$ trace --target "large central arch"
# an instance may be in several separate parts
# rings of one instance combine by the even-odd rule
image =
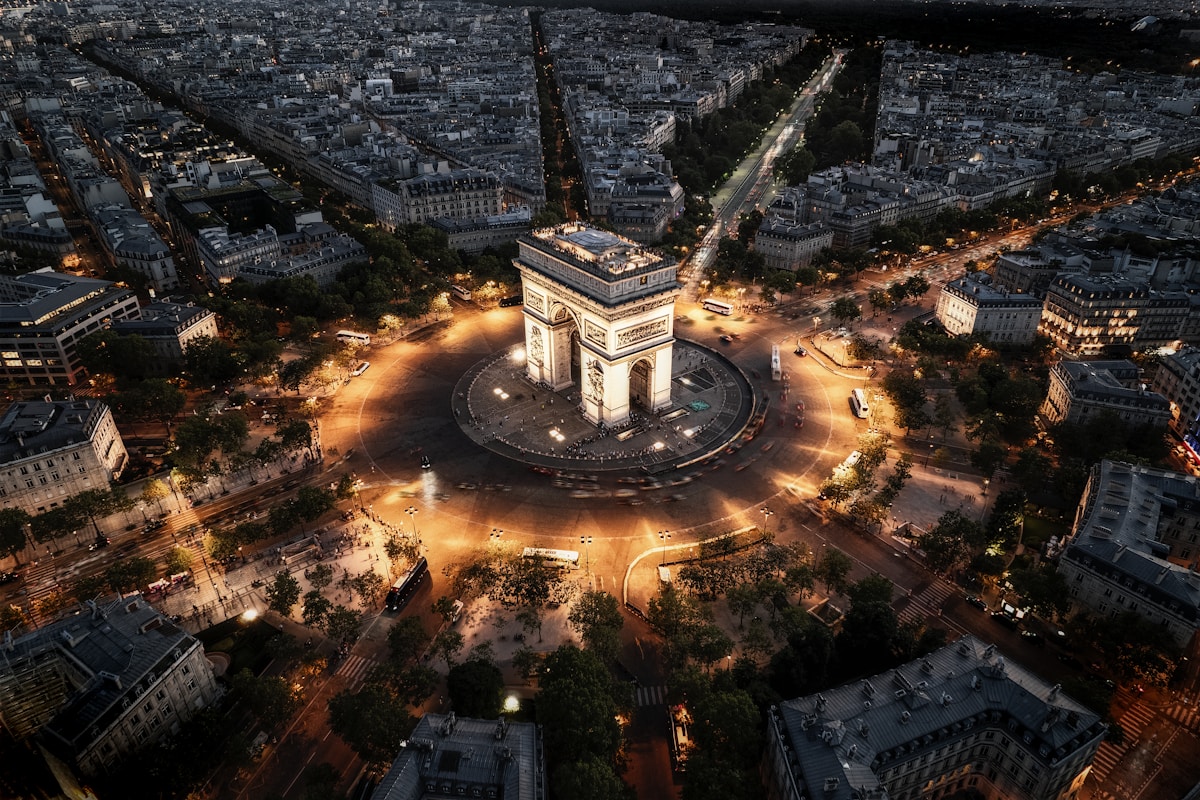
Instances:
[[[673,343],[674,303],[679,293],[674,260],[614,234],[574,223],[521,236],[519,257],[514,261],[523,281],[527,377],[558,390],[577,384],[585,417],[593,423],[620,424],[629,419],[632,395],[650,412],[671,405],[671,368]],[[574,375],[572,362],[579,364]]]

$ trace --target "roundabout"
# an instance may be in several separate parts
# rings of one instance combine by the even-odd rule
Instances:
[[[671,379],[673,403],[660,410],[634,409],[629,418],[616,426],[588,422],[579,406],[580,395],[573,385],[557,392],[532,381],[526,372],[523,346],[515,345],[473,366],[457,383],[452,400],[454,415],[464,433],[479,446],[523,464],[555,471],[580,470],[656,475],[698,464],[731,445],[761,423],[765,397],[757,396],[740,370],[720,354],[694,343],[677,340],[673,349]]]

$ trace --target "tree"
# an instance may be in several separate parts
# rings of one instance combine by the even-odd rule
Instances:
[[[745,616],[753,612],[760,602],[761,596],[756,586],[749,583],[740,583],[730,588],[726,593],[726,601],[730,612],[737,615],[739,629],[743,628]]]
[[[414,661],[430,639],[418,617],[407,616],[400,619],[390,629],[387,636],[391,660],[402,663]]]
[[[283,723],[301,706],[302,694],[293,688],[293,684],[281,676],[256,676],[248,669],[244,668],[233,676],[232,686],[239,699],[256,716],[263,727],[269,730]]]
[[[512,657],[512,665],[519,675],[528,682],[533,676],[539,672],[542,663],[541,658],[537,652],[528,647],[523,645],[515,651]]]
[[[20,607],[10,604],[0,605],[0,631],[10,631],[16,629],[25,622],[25,616],[24,612]]]
[[[108,583],[105,577],[101,575],[87,575],[79,578],[70,586],[69,594],[81,603],[95,599],[106,593]]]
[[[627,800],[630,791],[613,768],[596,757],[589,757],[583,760],[558,765],[551,774],[551,782],[556,796],[578,800]]]
[[[835,300],[829,307],[829,312],[840,324],[844,324],[857,320],[861,318],[861,310],[855,301],[849,297],[842,297]]]
[[[853,563],[845,553],[835,547],[829,547],[814,571],[816,575],[825,585],[828,593],[844,594],[848,587],[846,580]]]
[[[1008,580],[1014,590],[1022,596],[1025,605],[1038,615],[1050,619],[1066,614],[1071,605],[1070,596],[1070,588],[1064,578],[1051,566],[1044,566],[1038,568],[1014,569],[1008,574]]]
[[[393,761],[415,724],[403,702],[380,685],[368,682],[359,693],[343,691],[329,701],[329,727],[362,758],[375,767],[384,768]]]
[[[333,579],[333,569],[329,564],[319,563],[308,570],[306,576],[311,586],[318,591],[322,591],[332,583]]]
[[[872,317],[877,316],[879,312],[890,308],[892,303],[892,299],[886,290],[877,288],[868,291],[868,300],[872,308]]]
[[[589,591],[583,593],[572,609],[568,617],[568,621],[584,642],[585,647],[597,655],[607,664],[611,664],[616,658],[620,645],[619,634],[624,622],[616,598],[607,592],[599,591]]]
[[[304,624],[310,627],[323,628],[329,613],[333,608],[333,603],[322,595],[320,591],[314,588],[303,595],[302,616]]]
[[[327,613],[325,621],[325,632],[332,640],[340,642],[353,642],[358,638],[362,621],[361,613],[339,605]]]
[[[328,489],[303,485],[298,491],[293,506],[299,518],[308,521],[313,521],[334,507],[335,503],[334,493]]]
[[[165,562],[166,569],[168,575],[173,575],[189,571],[193,560],[192,552],[188,549],[183,547],[173,547],[168,553]]]
[[[68,497],[64,502],[64,507],[79,518],[90,520],[97,537],[103,536],[97,522],[97,517],[105,517],[111,514],[132,509],[135,502],[119,489],[90,489]]]
[[[455,712],[461,716],[482,719],[496,719],[502,710],[504,685],[503,676],[499,668],[494,664],[483,660],[469,659],[463,663],[450,668],[447,677],[447,689]]]
[[[1147,624],[1145,618],[1135,612],[1125,612],[1112,619],[1087,618],[1083,624],[1094,643],[1106,657],[1104,661],[1113,668],[1119,678],[1125,681],[1135,681],[1163,686],[1174,672],[1179,650],[1165,626]]]
[[[383,577],[370,568],[366,571],[355,576],[352,581],[353,590],[360,596],[360,601],[365,607],[374,605],[379,601],[383,593],[385,586]]]
[[[866,577],[856,582],[849,587],[847,592],[853,604],[860,604],[876,602],[891,605],[894,587],[891,580],[877,573]]]
[[[16,562],[17,566],[20,566],[19,554],[26,546],[26,527],[30,522],[30,516],[23,509],[12,507],[0,509],[0,557],[12,556]]]
[[[697,722],[692,728],[697,748],[736,768],[748,770],[753,768],[761,753],[762,724],[759,712],[750,696],[743,690],[729,691],[715,691],[707,693],[696,702],[693,717]]]
[[[1004,445],[992,440],[986,440],[981,442],[978,448],[971,453],[970,458],[972,465],[979,469],[986,479],[990,479],[994,474],[1004,463],[1007,457],[1007,449]]]
[[[219,339],[207,336],[201,336],[190,340],[184,355],[186,368],[188,372],[198,384],[221,384],[230,382],[241,372],[241,368],[230,347]]]
[[[169,495],[169,487],[161,480],[153,478],[148,480],[143,485],[143,489],[138,498],[145,504],[155,503],[161,512],[161,501]]]
[[[925,553],[926,562],[934,572],[947,572],[970,556],[972,546],[980,544],[983,538],[982,530],[978,523],[966,517],[955,509],[942,515],[934,526],[916,539],[917,546]]]
[[[270,584],[266,584],[265,593],[268,604],[268,608],[285,617],[290,617],[292,608],[300,599],[301,589],[298,580],[285,570],[279,570]]]
[[[451,628],[445,628],[436,634],[430,646],[430,655],[443,658],[448,670],[453,667],[455,657],[462,649],[465,643],[465,637],[459,632]]]
[[[153,561],[144,557],[134,557],[111,564],[105,572],[105,579],[112,591],[119,592],[132,591],[149,584],[156,574],[155,566]]]
[[[618,721],[612,681],[607,668],[595,655],[564,644],[547,657],[537,701],[539,722],[543,725],[547,760],[553,763],[573,763],[595,758],[606,764],[612,764],[621,747],[621,730]]]

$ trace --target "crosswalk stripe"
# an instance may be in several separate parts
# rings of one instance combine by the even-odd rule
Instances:
[[[654,686],[652,687],[638,687],[635,693],[636,701],[636,705],[640,707],[665,704],[667,689],[665,686]]]
[[[352,682],[362,677],[377,663],[373,660],[351,654],[347,656],[345,660],[338,669],[335,674],[343,676],[347,678]]]

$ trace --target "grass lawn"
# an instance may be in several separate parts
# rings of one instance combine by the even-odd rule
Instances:
[[[1039,517],[1027,516],[1024,521],[1024,532],[1022,540],[1028,550],[1040,550],[1051,536],[1058,536],[1060,541],[1070,533],[1070,524],[1064,521],[1047,519]]]

